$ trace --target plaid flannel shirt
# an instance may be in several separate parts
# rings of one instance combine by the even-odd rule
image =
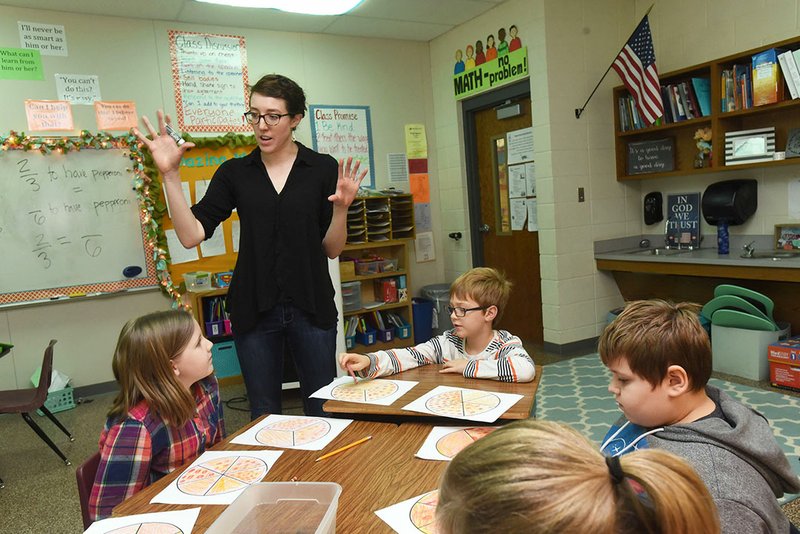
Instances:
[[[143,488],[184,464],[192,461],[209,447],[222,440],[225,433],[218,383],[213,374],[193,385],[193,392],[197,406],[196,414],[181,427],[169,426],[143,400],[130,410],[127,418],[123,420],[108,419],[99,439],[100,461],[89,500],[89,511],[93,521],[111,516],[114,507]]]

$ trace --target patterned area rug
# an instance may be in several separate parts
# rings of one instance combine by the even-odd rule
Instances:
[[[611,373],[602,365],[597,353],[545,366],[535,405],[535,417],[567,423],[583,433],[592,441],[599,444],[610,426],[621,415],[613,397],[607,389]],[[793,468],[798,471],[800,450],[800,398],[780,394],[722,380],[712,378],[710,383],[764,414],[769,420],[776,438],[788,457]],[[798,495],[786,495],[780,502],[792,501]]]

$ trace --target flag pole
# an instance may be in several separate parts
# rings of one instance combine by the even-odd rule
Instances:
[[[636,26],[631,34],[625,42],[614,59],[598,82],[582,107],[575,109],[575,118],[580,119],[585,108],[606,76],[613,66],[614,62],[619,55],[624,49],[631,37],[643,20],[647,17],[654,6],[653,3]]]

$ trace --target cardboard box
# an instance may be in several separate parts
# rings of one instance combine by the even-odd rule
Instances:
[[[779,341],[768,346],[768,357],[769,361],[795,365],[800,365],[800,336],[796,336],[782,341]]]
[[[788,364],[771,361],[769,362],[770,372],[770,382],[773,386],[791,388],[791,389],[800,390],[800,364],[788,365]]]
[[[398,302],[398,293],[396,280],[393,278],[388,279],[375,280],[375,296],[377,300],[381,300],[386,303],[391,303]]]

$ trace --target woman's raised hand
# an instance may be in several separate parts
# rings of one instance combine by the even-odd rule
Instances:
[[[166,132],[166,125],[170,123],[169,119],[160,109],[157,113],[158,121],[158,130],[155,129],[147,117],[143,115],[142,120],[148,132],[152,139],[147,138],[137,127],[132,128],[133,133],[146,147],[150,152],[156,166],[164,179],[169,179],[178,173],[181,160],[185,152],[196,145],[188,141],[180,145]]]

